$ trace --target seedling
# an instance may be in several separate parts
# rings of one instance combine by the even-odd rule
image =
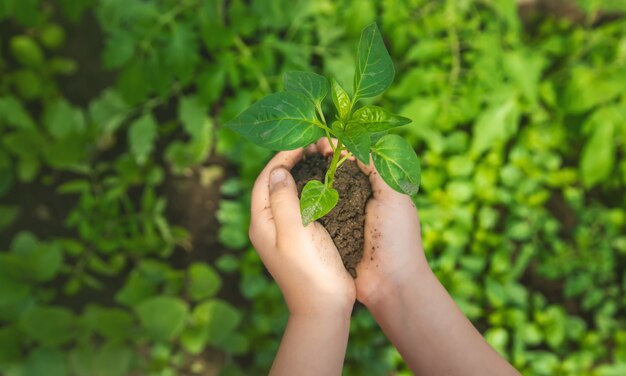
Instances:
[[[390,129],[410,123],[410,119],[392,113],[378,106],[366,105],[356,109],[356,105],[361,99],[374,97],[383,93],[392,83],[394,76],[394,66],[377,26],[374,22],[362,31],[357,53],[352,97],[335,79],[328,80],[322,76],[311,72],[291,71],[284,75],[285,91],[268,95],[251,106],[225,125],[257,145],[278,151],[301,148],[315,142],[322,137],[327,137],[333,150],[333,155],[323,183],[313,179],[303,187],[300,203],[302,221],[305,226],[329,213],[337,204],[339,196],[333,185],[335,174],[338,168],[352,155],[364,164],[369,165],[371,155],[374,164],[384,181],[396,191],[413,196],[418,192],[420,180],[420,163],[412,147],[399,135],[387,134]],[[336,118],[329,126],[322,110],[322,103],[329,91],[337,111]]]

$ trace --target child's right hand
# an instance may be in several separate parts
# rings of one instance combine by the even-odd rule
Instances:
[[[409,197],[394,190],[387,185],[376,170],[371,160],[368,167],[358,162],[360,168],[369,177],[373,192],[373,197],[367,202],[364,241],[364,253],[363,258],[357,267],[357,277],[355,281],[357,290],[357,299],[367,306],[373,304],[386,295],[415,280],[416,276],[429,270],[422,246],[421,233],[417,209]]]
[[[394,190],[385,183],[370,160],[370,164],[366,167],[361,162],[357,162],[362,171],[369,177],[373,192],[373,197],[367,202],[364,239],[364,255],[357,267],[357,277],[355,281],[357,292],[357,299],[368,307],[386,294],[403,287],[404,284],[414,282],[417,273],[429,272],[429,268],[423,250],[417,209],[409,197]],[[319,139],[316,147],[319,152],[327,156],[332,154],[332,150],[327,139]]]

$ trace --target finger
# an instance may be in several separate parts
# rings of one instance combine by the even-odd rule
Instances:
[[[317,146],[316,144],[312,144],[308,146],[307,146],[304,151],[304,155],[307,156],[320,153],[318,150]]]
[[[283,167],[289,170],[301,160],[304,152],[302,148],[297,150],[280,152],[273,157],[259,175],[254,185],[252,197],[251,208],[252,214],[257,213],[269,208],[269,190],[268,186],[269,182],[269,176],[271,172],[278,167]]]
[[[274,245],[276,237],[275,225],[270,207],[269,190],[269,176],[271,171],[280,166],[290,169],[302,158],[303,152],[302,148],[297,150],[277,153],[260,174],[254,185],[251,196],[251,220],[250,224],[249,235],[254,244],[257,249],[263,248],[268,245]]]
[[[324,156],[328,156],[332,155],[333,151],[333,147],[330,144],[328,139],[326,138],[320,138],[316,144],[318,152]],[[333,138],[332,140],[336,145],[337,140]]]
[[[278,244],[285,236],[303,228],[300,215],[299,202],[298,194],[295,182],[289,171],[283,168],[279,167],[271,172],[270,177],[269,191],[271,212],[272,212],[276,230],[276,243]]]
[[[369,165],[365,165],[361,162],[357,160],[357,164],[363,173],[368,176],[371,184],[374,198],[379,199],[397,198],[401,198],[406,196],[398,192],[397,192],[387,185],[378,172],[375,167],[372,159],[370,155],[370,161]]]

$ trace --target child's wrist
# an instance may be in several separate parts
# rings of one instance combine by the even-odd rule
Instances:
[[[295,319],[305,321],[327,322],[330,321],[350,321],[353,306],[347,307],[348,306],[340,307],[330,307],[330,306],[325,309],[321,310],[298,310],[290,311],[289,315],[290,319]]]
[[[290,317],[316,318],[321,319],[329,318],[334,320],[342,318],[350,318],[355,302],[354,298],[350,299],[346,298],[347,299],[312,299],[304,304],[295,305],[288,304],[289,308]],[[301,301],[298,303],[305,303]]]
[[[361,302],[370,310],[391,307],[397,301],[401,300],[406,290],[409,289],[419,288],[423,279],[431,277],[433,273],[428,265],[425,261],[417,265],[409,266],[399,271],[392,276],[388,276],[377,283],[377,287]]]

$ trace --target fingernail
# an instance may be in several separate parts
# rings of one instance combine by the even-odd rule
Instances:
[[[278,168],[274,170],[273,170],[270,175],[270,186],[272,187],[282,182],[286,179],[286,170],[282,168]]]

